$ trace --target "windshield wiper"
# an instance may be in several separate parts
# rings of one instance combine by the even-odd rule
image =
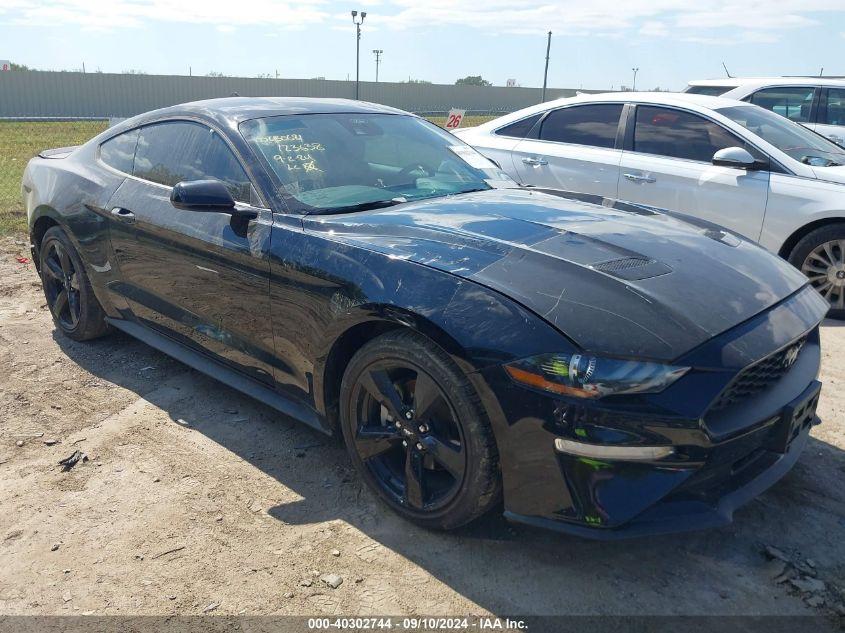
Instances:
[[[409,200],[401,196],[390,199],[386,199],[364,202],[356,204],[331,208],[317,209],[308,212],[308,215],[313,215],[336,214],[353,212],[370,210],[384,208],[404,203]]]

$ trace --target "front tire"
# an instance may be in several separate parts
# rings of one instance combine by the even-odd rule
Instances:
[[[41,278],[46,300],[56,326],[66,336],[77,341],[90,340],[104,335],[109,331],[104,312],[93,292],[80,257],[64,230],[57,226],[53,226],[45,233],[42,239],[39,254]]]
[[[796,244],[789,256],[789,261],[806,275],[815,289],[830,303],[829,318],[845,319],[845,222],[820,227],[809,233]]]
[[[409,331],[394,331],[372,340],[356,353],[346,369],[341,386],[340,421],[346,446],[354,465],[369,486],[394,510],[407,519],[427,528],[452,529],[468,523],[486,513],[500,499],[501,491],[496,445],[488,419],[473,387],[447,354],[428,339]]]

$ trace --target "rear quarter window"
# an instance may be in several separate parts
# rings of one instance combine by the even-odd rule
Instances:
[[[505,126],[495,131],[495,135],[516,138],[525,138],[540,119],[543,113],[539,113]]]
[[[135,129],[112,138],[101,144],[100,149],[100,159],[109,166],[121,172],[128,174],[132,174],[133,170],[133,164],[139,133],[137,129]]]

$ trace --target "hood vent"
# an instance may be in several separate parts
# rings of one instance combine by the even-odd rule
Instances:
[[[666,264],[645,257],[633,256],[596,263],[589,266],[591,269],[602,272],[621,279],[632,281],[640,280],[650,278],[669,273],[673,270]]]

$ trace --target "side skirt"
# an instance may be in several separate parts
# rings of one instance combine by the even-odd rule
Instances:
[[[273,408],[282,413],[330,436],[332,432],[327,422],[313,408],[288,398],[248,377],[201,353],[193,350],[173,340],[166,336],[136,323],[120,319],[107,318],[109,324],[152,347],[197,370]]]

